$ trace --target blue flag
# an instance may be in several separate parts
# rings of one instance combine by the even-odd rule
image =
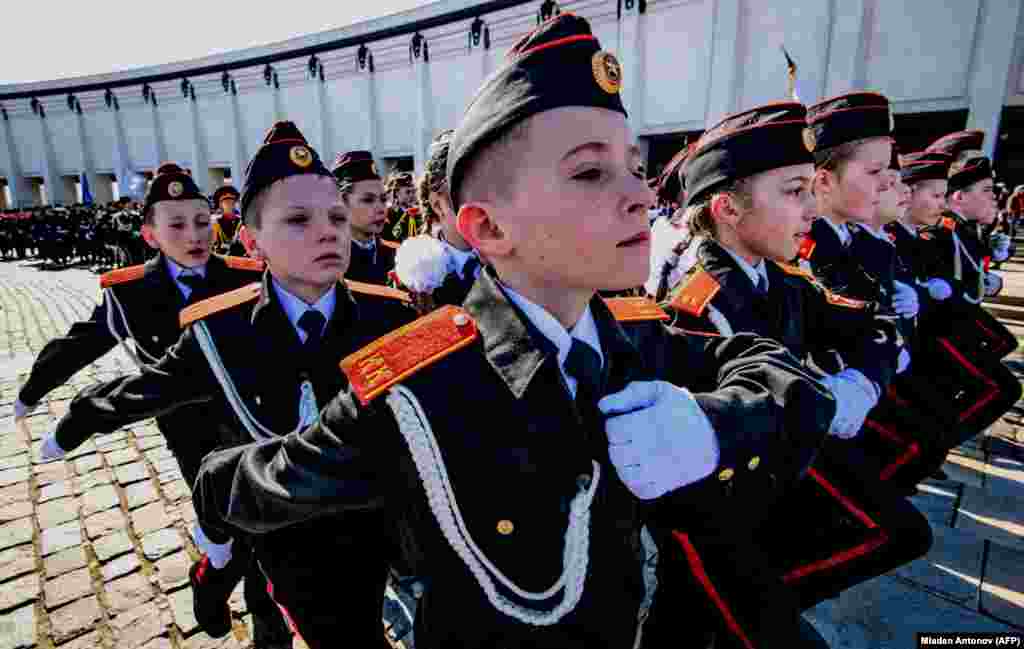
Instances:
[[[93,205],[94,200],[90,190],[87,173],[81,172],[81,179],[82,203],[86,205]]]

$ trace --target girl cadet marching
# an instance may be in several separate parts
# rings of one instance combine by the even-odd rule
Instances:
[[[160,166],[144,200],[142,233],[147,244],[159,254],[144,265],[109,272],[101,277],[104,299],[87,321],[74,324],[66,336],[49,341],[40,354],[14,408],[18,416],[24,416],[28,406],[120,343],[144,372],[150,370],[179,337],[178,313],[184,306],[238,288],[257,279],[263,264],[255,260],[210,255],[211,227],[209,204],[192,179],[177,164],[167,163]],[[157,424],[189,485],[193,486],[202,456],[217,446],[216,437],[196,434],[206,429],[207,414],[203,408],[191,407],[172,413],[158,413]],[[213,560],[225,579],[192,584],[194,609],[201,628],[216,637],[224,635],[232,629],[228,601],[231,591],[246,572],[246,562],[232,562],[214,552]],[[270,646],[263,637],[263,632],[285,631],[279,612],[262,592],[262,579],[257,578],[255,588],[250,588],[251,606],[261,646]],[[52,436],[45,439],[41,455],[44,460],[58,459],[78,445],[65,441],[63,445]],[[130,338],[135,343],[132,349],[125,343]],[[196,541],[203,548],[201,536]]]
[[[719,336],[747,330],[780,341],[799,358],[828,372],[823,379],[836,396],[839,409],[827,436],[804,448],[794,475],[804,475],[822,445],[835,445],[855,436],[895,372],[898,353],[892,323],[877,318],[863,303],[835,296],[801,270],[782,261],[794,258],[814,218],[815,204],[810,189],[814,173],[813,156],[804,140],[806,108],[797,102],[777,102],[727,117],[704,133],[684,167],[688,197],[685,217],[694,240],[694,264],[666,301],[680,327]],[[923,531],[922,553],[927,547],[927,522],[902,500],[870,494],[833,496],[846,488],[819,467],[811,470],[808,477],[787,482],[755,539],[767,552],[758,566],[735,565],[733,573],[723,571],[719,581],[706,584],[720,596],[715,647],[774,646],[820,645],[824,642],[805,624],[799,640],[780,635],[785,628],[798,628],[799,612],[827,592],[831,594],[916,556],[891,557],[874,567],[855,559],[843,559],[844,551],[860,541],[837,535],[823,538],[819,531],[829,520],[845,514],[843,503],[853,500],[886,530],[913,519]],[[677,597],[671,585],[700,579],[699,565],[665,551],[674,541],[670,529],[655,528],[659,546],[660,589],[644,632],[644,646],[662,647],[672,638]],[[782,531],[795,511],[806,521]],[[893,550],[881,544],[874,553],[880,558]],[[718,560],[724,566],[735,560],[726,552]],[[879,345],[879,331],[890,340]]]
[[[634,642],[643,587],[638,531],[648,517],[670,516],[681,535],[741,532],[760,515],[760,506],[802,439],[822,437],[834,417],[835,399],[790,354],[773,342],[747,335],[721,340],[693,337],[663,325],[664,313],[643,299],[601,301],[596,291],[636,287],[647,277],[649,260],[647,212],[652,200],[620,97],[621,67],[598,43],[584,18],[561,13],[515,44],[510,55],[479,90],[453,136],[448,162],[448,183],[461,234],[488,264],[461,307],[444,307],[370,344],[342,361],[349,386],[332,400],[314,426],[283,438],[212,454],[206,459],[195,501],[204,524],[259,533],[286,527],[330,511],[351,515],[372,511],[399,526],[416,572],[429,584],[417,610],[417,647],[629,647]],[[373,536],[374,530],[344,523],[338,533]]]
[[[334,177],[292,122],[279,122],[273,127],[248,166],[240,205],[254,255],[267,263],[262,281],[188,307],[178,317],[187,331],[151,371],[88,388],[75,398],[54,432],[55,441],[70,451],[90,436],[110,431],[135,421],[188,406],[202,406],[206,415],[200,430],[210,431],[221,447],[270,438],[309,424],[329,398],[346,384],[337,367],[340,360],[375,337],[413,317],[413,312],[392,297],[387,287],[374,287],[356,297],[339,278],[347,267],[350,249],[348,216]],[[327,518],[253,540],[237,529],[225,536],[199,525],[206,542],[248,562],[247,586],[265,574],[269,582],[260,588],[292,613],[291,620],[314,649],[337,642],[339,625],[355,646],[385,646],[381,617],[383,591],[391,549],[388,530],[379,529],[373,512],[348,516],[361,527],[380,530],[371,543],[337,533],[337,525]],[[343,615],[336,610],[335,590],[341,582],[352,598]],[[192,576],[197,583],[223,579],[208,565]],[[290,634],[283,634],[267,646],[292,643]],[[339,557],[354,557],[353,563],[340,563]]]
[[[342,195],[342,199],[348,211],[352,233],[350,263],[345,275],[347,279],[383,286],[388,283],[388,274],[394,266],[396,245],[380,237],[387,223],[387,208],[383,185],[370,151],[351,151],[338,156],[332,169]]]

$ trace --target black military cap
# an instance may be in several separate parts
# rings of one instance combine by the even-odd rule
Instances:
[[[365,180],[381,180],[379,175],[372,154],[368,151],[357,150],[338,155],[332,168],[332,172],[335,178],[340,181],[357,182]]]
[[[497,140],[515,125],[538,113],[561,107],[574,106],[603,108],[626,114],[619,92],[622,84],[621,66],[613,54],[604,52],[585,19],[569,12],[552,17],[516,43],[501,66],[483,84],[474,97],[455,132],[451,142],[447,176],[453,206],[457,211],[461,203],[460,188],[467,165],[481,149]]]
[[[680,193],[685,189],[685,179],[680,171],[687,156],[692,150],[692,146],[686,146],[672,157],[656,180],[655,188],[659,199],[670,202],[678,202]]]
[[[159,166],[147,192],[144,204],[143,213],[147,213],[153,205],[160,201],[173,200],[186,200],[199,199],[206,201],[206,197],[202,194],[191,176],[187,174],[178,164],[168,162]]]
[[[985,134],[980,130],[966,130],[949,134],[938,139],[928,147],[925,151],[944,153],[951,157],[951,162],[948,173],[948,193],[965,189],[982,180],[994,177],[990,161],[982,152]]]
[[[951,160],[947,154],[936,152],[923,151],[904,155],[901,160],[901,178],[905,184],[911,185],[926,180],[946,180]]]
[[[245,220],[246,210],[258,193],[275,182],[294,175],[311,174],[334,178],[315,150],[310,146],[295,124],[289,121],[282,121],[274,124],[269,131],[263,143],[247,166],[241,199],[241,211]]]
[[[688,191],[687,206],[696,204],[725,183],[744,178],[772,169],[800,164],[813,163],[811,148],[804,137],[807,109],[799,102],[779,102],[762,106],[729,116],[707,130],[697,143],[682,170]]]
[[[883,95],[872,92],[855,92],[824,100],[807,108],[807,129],[805,136],[809,148],[815,152],[823,151],[849,142],[876,137],[891,137],[894,127],[893,117],[888,99]]]
[[[232,198],[237,201],[240,196],[239,192],[233,185],[224,185],[216,190],[213,195],[213,201],[217,206],[223,198]]]

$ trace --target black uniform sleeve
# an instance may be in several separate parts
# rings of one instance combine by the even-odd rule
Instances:
[[[183,406],[209,402],[219,388],[190,328],[155,366],[143,370],[140,374],[123,377],[85,389],[72,400],[68,412],[58,423],[56,431],[57,442],[64,451],[72,451],[93,435],[108,433],[118,428],[147,418],[160,416]]]
[[[223,542],[238,531],[261,534],[330,513],[381,510],[396,487],[394,460],[402,450],[394,443],[401,438],[390,410],[384,405],[359,406],[353,396],[343,392],[335,397],[322,412],[318,422],[311,427],[279,438],[211,453],[205,458],[193,492],[194,503],[200,523],[215,542]]]
[[[49,392],[69,380],[73,375],[111,350],[117,343],[116,339],[109,330],[107,324],[107,311],[104,303],[95,307],[89,319],[75,323],[63,337],[54,338],[47,343],[39,354],[32,368],[29,378],[21,390],[18,398],[25,404],[30,406],[36,404]]]
[[[834,398],[818,380],[818,374],[808,369],[779,343],[749,334],[740,334],[726,338],[711,338],[687,335],[667,327],[670,344],[664,355],[669,361],[666,376],[672,383],[690,388],[716,432],[720,454],[718,466],[707,478],[669,494],[659,501],[654,509],[659,515],[669,512],[676,519],[681,511],[693,513],[690,519],[706,517],[709,528],[717,526],[724,512],[748,505],[753,509],[772,496],[767,491],[790,481],[825,439],[836,409]]]

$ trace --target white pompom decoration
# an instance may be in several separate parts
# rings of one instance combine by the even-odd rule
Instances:
[[[404,241],[398,249],[395,260],[395,272],[400,282],[409,290],[420,293],[429,293],[440,286],[448,274],[454,270],[452,260],[447,247],[440,240],[428,235],[418,235]]]

